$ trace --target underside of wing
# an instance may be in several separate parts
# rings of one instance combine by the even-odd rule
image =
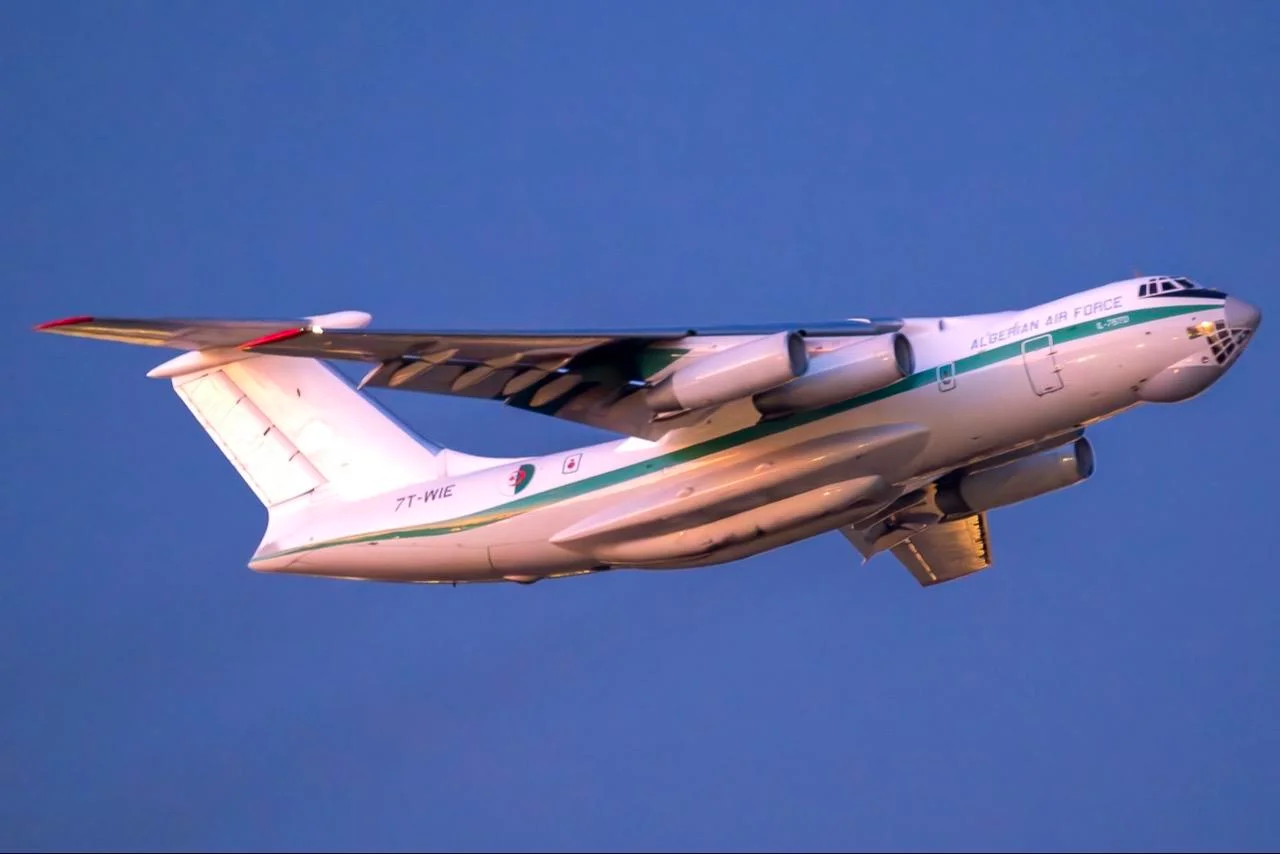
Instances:
[[[905,566],[922,586],[931,586],[975,573],[992,565],[987,513],[980,513],[956,520],[932,526],[891,549],[892,554]]]
[[[967,576],[992,566],[990,537],[987,513],[979,513],[959,519],[929,525],[888,549],[899,562],[908,569],[921,586],[928,587]],[[841,531],[866,558],[874,554],[874,548],[863,533],[847,528]]]
[[[1093,467],[1091,447],[1080,426],[972,460],[969,464],[945,473],[926,485],[912,489],[857,523],[839,530],[867,561],[881,552],[890,552],[925,587],[971,575],[993,565],[988,511],[1024,501],[1076,484],[1089,477]]]
[[[682,416],[708,401],[668,389],[669,412],[659,412],[641,393],[681,367],[711,356],[726,363],[726,352],[740,345],[760,345],[744,358],[737,382],[760,374],[760,366],[784,363],[800,341],[804,359],[827,346],[819,342],[889,335],[904,325],[898,319],[852,319],[823,322],[689,328],[550,330],[368,330],[369,314],[349,311],[290,320],[143,319],[75,317],[40,325],[39,331],[135,344],[190,350],[221,350],[368,363],[371,367],[360,383],[362,387],[395,389],[500,401],[511,406],[642,438],[656,438]],[[708,383],[687,382],[683,388],[707,389]],[[718,368],[717,383],[731,372]]]
[[[286,330],[296,329],[301,322],[309,322],[313,319],[262,319],[240,320],[156,318],[102,318],[87,316],[74,316],[51,321],[37,325],[36,331],[136,345],[162,347],[185,350],[204,350],[240,346]],[[370,316],[360,312],[341,312],[342,319],[353,326],[369,322]]]

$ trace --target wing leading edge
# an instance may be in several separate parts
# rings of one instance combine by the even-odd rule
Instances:
[[[811,323],[775,323],[755,325],[637,329],[517,330],[369,330],[370,314],[349,311],[298,319],[260,320],[74,317],[39,325],[39,331],[140,345],[192,350],[231,349],[254,353],[368,363],[372,366],[360,385],[493,400],[522,409],[644,438],[654,438],[666,429],[635,393],[679,360],[682,365],[708,352],[784,330],[793,330],[808,338],[840,338],[881,335],[899,330],[904,322],[895,318],[859,318]]]

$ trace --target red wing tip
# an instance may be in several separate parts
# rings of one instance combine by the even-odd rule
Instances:
[[[239,349],[246,350],[250,350],[257,347],[290,339],[303,335],[308,331],[306,327],[298,327],[274,332],[241,344]]]
[[[38,324],[35,328],[38,331],[43,331],[55,328],[92,322],[94,318],[90,316],[73,316],[49,321]]]

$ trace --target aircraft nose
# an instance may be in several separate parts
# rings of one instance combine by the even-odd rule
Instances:
[[[1258,327],[1261,320],[1261,313],[1260,309],[1251,304],[1232,296],[1228,296],[1225,301],[1224,308],[1225,317],[1228,327],[1234,330],[1248,330],[1253,333]]]

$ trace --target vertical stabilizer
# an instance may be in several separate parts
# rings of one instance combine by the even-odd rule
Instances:
[[[353,499],[371,495],[404,484],[432,479],[442,473],[437,451],[402,426],[326,364],[315,359],[254,355],[209,369],[172,376],[173,389],[264,505],[271,509],[306,495]]]

